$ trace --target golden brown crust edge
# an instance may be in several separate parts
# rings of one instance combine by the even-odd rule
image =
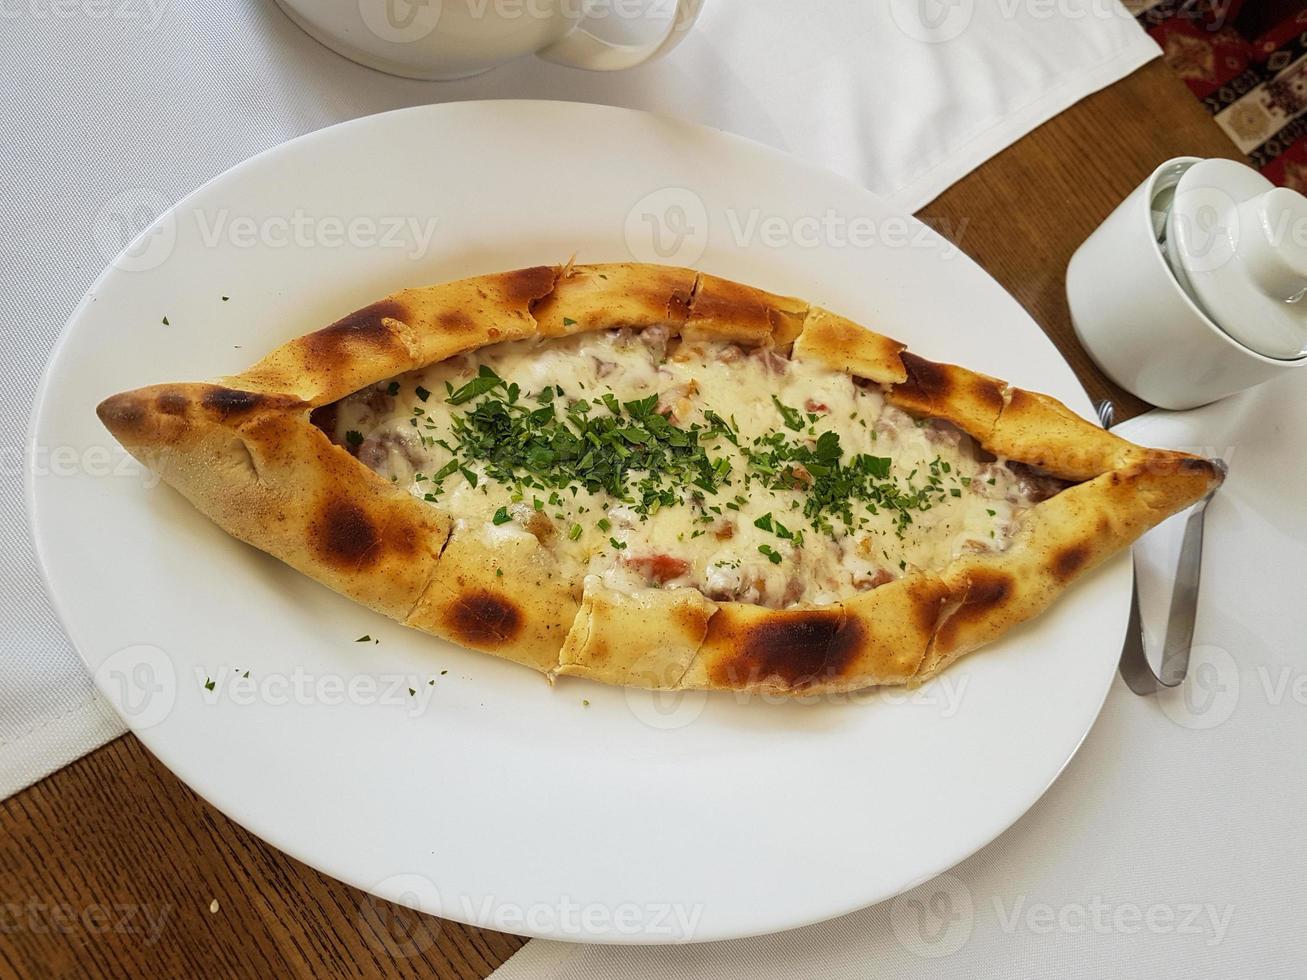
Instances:
[[[537,332],[530,308],[553,291],[562,271],[556,267],[535,267],[414,289],[406,289],[345,316],[329,326],[283,344],[245,372],[222,381],[233,388],[292,394],[314,407],[331,403],[368,385],[494,343],[531,337]]]
[[[1179,454],[1160,453],[1068,489],[1031,509],[1019,528],[1016,541],[1000,555],[967,557],[954,562],[942,576],[949,590],[945,611],[916,680],[926,680],[963,656],[1044,611],[1081,576],[1138,538],[1142,533],[1205,495],[1220,477],[1211,463]]]
[[[227,532],[281,560],[327,586],[387,616],[404,620],[428,586],[451,527],[444,515],[368,471],[308,422],[305,404],[293,396],[247,392],[209,384],[160,385],[114,396],[98,406],[99,417],[124,447]]]
[[[1194,457],[1139,448],[1092,425],[1050,398],[956,366],[926,361],[894,341],[824,309],[687,269],[635,264],[530,268],[398,293],[274,351],[251,369],[218,385],[170,385],[117,395],[100,406],[100,417],[122,443],[226,530],[356,601],[416,628],[546,671],[649,687],[710,688],[810,694],[920,681],[1050,605],[1075,577],[1171,514],[1198,499],[1220,480],[1213,466]],[[503,340],[669,324],[685,337],[794,348],[795,355],[885,386],[888,401],[908,411],[952,421],[988,450],[1082,483],[1031,509],[1013,547],[1000,554],[961,558],[937,574],[917,574],[825,608],[781,610],[668,595],[643,601],[565,583],[543,549],[526,557],[452,530],[444,515],[388,484],[321,436],[307,412],[383,379]],[[499,567],[528,567],[535,579],[525,595],[494,574]],[[610,637],[631,640],[616,658]]]

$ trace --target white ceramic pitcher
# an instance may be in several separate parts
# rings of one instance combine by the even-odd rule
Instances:
[[[390,74],[428,80],[449,80],[473,75],[523,55],[534,54],[560,64],[592,70],[616,70],[636,66],[669,51],[685,36],[697,18],[703,0],[276,0],[289,17],[315,39],[349,59]],[[595,29],[607,26],[602,34],[641,38],[634,44],[603,39]]]

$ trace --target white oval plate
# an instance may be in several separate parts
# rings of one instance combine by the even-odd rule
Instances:
[[[741,138],[632,111],[568,103],[489,102],[420,107],[352,121],[284,144],[223,174],[168,212],[105,271],[73,316],[54,355],[35,408],[29,493],[35,538],[57,611],[101,688],[153,754],[225,814],[302,861],[370,892],[451,919],[529,935],[580,941],[643,943],[720,940],[810,924],[888,898],[961,861],[1015,821],[1061,771],[1093,723],[1113,674],[1128,607],[1129,562],[1109,562],[1046,615],[913,693],[893,691],[800,704],[695,694],[662,697],[565,679],[552,690],[536,673],[399,628],[230,538],[123,458],[92,412],[103,396],[139,385],[236,373],[272,347],[399,288],[532,264],[641,259],[687,264],[820,303],[902,339],[926,356],[955,361],[1058,396],[1083,413],[1091,407],[1071,371],[1019,305],[964,255],[914,220],[887,213],[868,192]]]

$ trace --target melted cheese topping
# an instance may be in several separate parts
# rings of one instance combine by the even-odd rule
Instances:
[[[767,350],[747,351],[726,343],[680,344],[659,327],[640,331],[618,330],[547,341],[532,340],[495,345],[360,392],[338,403],[332,436],[376,472],[436,505],[455,519],[455,533],[478,533],[491,543],[529,534],[554,553],[579,585],[585,575],[598,575],[608,587],[631,592],[651,587],[694,586],[713,599],[745,601],[772,607],[828,603],[921,569],[939,569],[964,552],[1002,551],[1020,512],[1047,493],[1034,478],[999,461],[982,461],[972,440],[945,422],[916,420],[886,403],[881,390],[856,384],[849,376]],[[532,486],[530,481],[500,483],[487,473],[492,466],[460,454],[455,422],[483,399],[452,406],[447,395],[475,377],[486,365],[534,408],[536,394],[553,386],[559,408],[581,399],[593,402],[591,417],[606,415],[605,393],[623,403],[657,395],[657,410],[679,429],[699,428],[708,458],[729,461],[730,473],[714,493],[691,485],[677,488],[678,502],[643,514],[638,493],[622,498],[574,484],[560,490]],[[777,432],[793,444],[811,446],[828,431],[837,434],[845,463],[857,454],[890,459],[887,482],[907,495],[925,489],[926,505],[908,511],[851,500],[852,526],[838,517],[816,523],[804,515],[808,492],[801,480],[779,487],[762,475],[748,453]],[[708,432],[713,414],[729,422],[738,443]],[[456,459],[462,468],[433,482]],[[506,398],[503,387],[483,398]],[[628,487],[648,474],[632,472]]]

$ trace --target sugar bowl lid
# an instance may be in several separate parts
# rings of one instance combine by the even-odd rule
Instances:
[[[1307,198],[1292,189],[1277,187],[1250,167],[1228,160],[1216,159],[1196,163],[1186,171],[1178,183],[1166,226],[1166,254],[1181,284],[1221,329],[1245,346],[1267,357],[1292,360],[1307,356]]]

